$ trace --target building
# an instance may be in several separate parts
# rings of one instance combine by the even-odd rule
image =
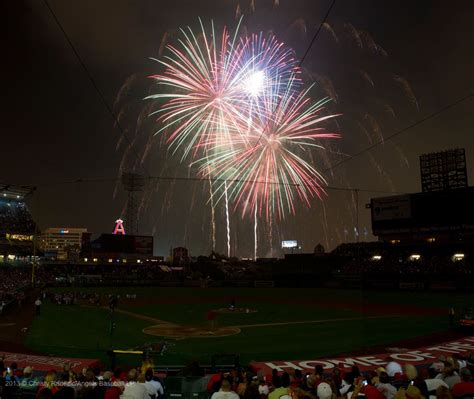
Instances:
[[[51,227],[53,228],[48,228],[40,235],[40,248],[46,257],[51,257],[63,260],[67,259],[75,255],[79,256],[83,241],[83,235],[88,233],[86,228],[58,227]]]
[[[424,241],[432,243],[442,241],[447,242],[474,241],[474,213],[471,208],[474,201],[474,187],[469,187],[449,190],[426,192],[377,198],[371,200],[372,231],[382,241],[396,243],[402,242],[409,243]]]
[[[371,199],[370,205],[373,234],[383,241],[392,243],[439,242],[445,242],[474,241],[474,213],[471,208],[474,201],[474,187],[468,187],[467,174],[466,155],[464,149],[450,150],[420,155],[420,178],[422,192]]]

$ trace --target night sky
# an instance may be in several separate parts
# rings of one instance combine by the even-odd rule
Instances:
[[[41,229],[52,226],[85,227],[96,234],[111,231],[125,204],[126,195],[115,182],[121,167],[130,170],[143,155],[148,142],[150,151],[137,171],[169,177],[194,176],[192,171],[164,149],[160,137],[149,138],[158,128],[152,119],[136,120],[148,104],[142,99],[149,93],[151,82],[145,77],[160,70],[148,57],[158,57],[163,35],[168,31],[168,41],[176,40],[178,28],[188,25],[197,30],[199,16],[207,23],[213,19],[217,27],[235,27],[236,0],[172,1],[128,0],[48,0],[103,95],[119,118],[133,147],[126,153],[127,141],[120,140],[121,133],[42,0],[14,0],[0,4],[3,20],[1,25],[2,71],[0,170],[0,182],[38,186],[37,193],[29,201],[30,208]],[[316,81],[314,99],[330,95],[330,81],[337,97],[330,110],[343,115],[329,128],[342,134],[342,139],[330,145],[332,151],[351,155],[367,147],[381,135],[386,137],[474,91],[473,35],[474,3],[470,1],[337,1],[327,20],[338,38],[337,43],[326,28],[322,30],[303,65],[306,82]],[[385,195],[364,190],[405,193],[420,191],[418,155],[460,146],[467,150],[469,181],[474,182],[474,102],[473,97],[376,148],[325,173],[329,186],[359,188],[361,240],[370,240],[374,237],[362,235],[364,227],[370,232],[370,218],[365,206],[371,197]],[[154,234],[156,254],[165,255],[171,246],[186,245],[193,255],[208,254],[212,249],[208,198],[209,188],[205,183],[185,180],[155,181],[148,188],[140,215],[140,234]],[[329,250],[344,241],[353,241],[356,216],[354,192],[329,190],[323,202],[315,200],[310,210],[299,206],[296,215],[283,221],[259,222],[259,256],[279,255],[280,239],[297,239],[307,252],[320,242]],[[331,2],[326,0],[280,0],[277,8],[273,1],[255,0],[255,11],[246,0],[239,2],[249,32],[272,31],[301,57]],[[232,211],[231,218],[232,254],[239,256],[253,256],[253,222]],[[226,247],[224,210],[220,205],[217,210],[217,251],[224,253]],[[364,38],[368,34],[386,53],[372,54],[365,40],[361,49],[350,34],[351,26]],[[313,157],[317,169],[324,170],[348,157],[334,154],[319,156],[317,152]],[[386,115],[390,106],[396,116]]]

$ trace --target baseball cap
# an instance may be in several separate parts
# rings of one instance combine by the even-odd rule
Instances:
[[[323,382],[319,384],[317,388],[317,395],[319,399],[328,399],[332,397],[332,390],[329,384],[324,382]]]

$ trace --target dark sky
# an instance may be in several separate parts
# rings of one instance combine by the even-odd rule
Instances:
[[[118,176],[125,145],[117,146],[120,132],[42,0],[16,0],[0,4],[3,20],[1,26],[2,69],[0,181],[38,186],[36,197],[31,200],[30,207],[41,228],[53,226],[86,227],[95,233],[109,232],[124,206],[125,197],[120,187],[114,197],[115,182],[87,182],[88,179],[112,179]],[[339,43],[332,42],[327,30],[322,31],[304,64],[315,81],[322,76],[330,78],[339,98],[332,108],[344,114],[336,125],[343,139],[331,149],[353,154],[371,144],[356,127],[358,122],[366,127],[370,117],[377,120],[385,137],[473,91],[473,28],[474,3],[470,1],[360,1],[338,0],[327,21],[339,37]],[[157,71],[157,65],[147,57],[157,57],[163,34],[168,31],[172,39],[178,27],[189,25],[198,30],[198,15],[205,21],[213,19],[218,27],[235,25],[236,0],[175,1],[127,0],[49,0],[50,4],[111,108],[122,86],[132,76],[135,80],[114,110],[123,113],[123,123],[129,137],[141,136],[123,163],[128,168],[136,155],[142,156],[146,139],[156,128],[151,121],[141,124],[139,134],[133,123],[146,104],[142,100],[150,90],[146,76]],[[474,180],[474,102],[472,98],[326,175],[329,185],[386,191],[415,192],[420,190],[418,156],[423,153],[457,147],[466,147],[470,182]],[[202,183],[178,181],[155,184],[149,188],[148,199],[141,213],[140,233],[154,235],[156,254],[165,254],[170,246],[187,245],[194,254],[208,253],[212,249],[207,200],[208,188]],[[259,256],[274,254],[280,240],[296,238],[309,252],[318,241],[330,248],[345,240],[352,240],[355,221],[354,197],[351,193],[329,190],[323,204],[316,201],[311,209],[299,208],[296,216],[283,221],[259,222]],[[270,30],[301,56],[331,1],[280,0],[277,8],[268,0],[255,0],[255,11],[250,10],[250,2],[244,0],[239,3],[250,31]],[[238,214],[231,214],[232,252],[240,256],[252,256],[253,247],[253,224]],[[155,144],[144,165],[150,175],[187,176],[189,172]],[[375,57],[357,48],[347,35],[348,24],[369,34],[387,53],[387,57]],[[363,205],[378,193],[360,192],[360,225],[370,230],[369,216]],[[217,251],[225,252],[223,209],[217,209]],[[402,87],[395,88],[394,76],[403,77],[416,97],[418,109]],[[365,71],[376,83],[376,89],[361,88],[361,71]],[[391,104],[397,115],[392,121],[381,115],[380,104]],[[337,157],[315,162],[321,170],[342,159]],[[83,183],[57,184],[82,179]],[[302,20],[308,33],[303,35]]]

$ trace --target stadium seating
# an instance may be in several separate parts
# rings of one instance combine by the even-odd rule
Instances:
[[[35,224],[25,203],[21,201],[5,200],[0,199],[0,233],[21,234],[34,234],[35,230]]]

